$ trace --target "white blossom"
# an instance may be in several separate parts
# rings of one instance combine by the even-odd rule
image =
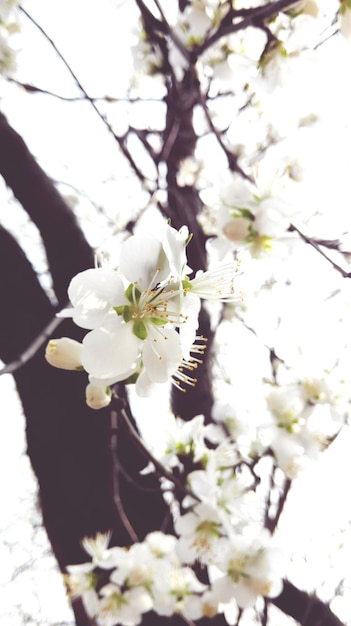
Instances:
[[[103,587],[100,591],[102,598],[99,603],[99,609],[96,617],[99,625],[104,626],[114,626],[117,624],[124,626],[137,626],[142,620],[142,615],[150,610],[153,605],[152,599],[149,593],[141,588],[135,588],[124,591],[117,585],[110,583]]]
[[[199,503],[194,507],[192,511],[181,516],[175,520],[175,530],[180,537],[177,546],[177,553],[182,562],[187,563],[191,563],[198,559],[205,563],[211,562],[213,553],[216,549],[218,539],[221,534],[221,520],[215,508],[203,503]]]
[[[170,380],[181,389],[183,384],[195,385],[196,380],[191,374],[199,365],[205,346],[205,338],[196,335],[200,305],[200,298],[225,302],[235,300],[233,283],[235,275],[235,263],[223,265],[189,278],[190,269],[187,264],[186,248],[190,239],[188,228],[184,226],[178,231],[166,224],[161,239],[149,234],[139,234],[132,236],[122,244],[118,269],[105,265],[78,273],[70,282],[68,293],[72,308],[60,312],[61,317],[72,317],[75,323],[91,331],[84,337],[81,352],[81,364],[89,375],[89,383],[94,386],[106,388],[117,382],[130,379],[137,382],[136,391],[141,396],[149,395],[155,386]],[[100,391],[101,407],[107,404],[108,398]],[[90,404],[98,406],[99,401],[92,399]],[[93,393],[92,387],[88,387],[89,394]]]
[[[226,574],[222,577],[217,575],[216,584],[217,591],[221,594],[223,603],[230,602],[233,598],[241,608],[253,606],[258,596],[276,597],[282,591],[282,581],[281,577],[282,563],[280,551],[270,545],[270,536],[268,531],[262,530],[258,532],[252,528],[242,535],[237,534],[228,539],[220,539],[218,548],[221,554],[218,560],[217,566],[221,572]]]

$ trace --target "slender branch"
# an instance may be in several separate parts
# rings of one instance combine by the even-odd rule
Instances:
[[[113,493],[114,500],[119,518],[130,537],[133,542],[138,542],[139,539],[124,509],[120,493],[119,466],[116,461],[118,453],[117,446],[118,436],[117,438],[118,426],[118,413],[112,409],[111,414],[111,441],[110,446],[112,458],[112,465]]]
[[[275,532],[285,505],[287,497],[291,487],[292,482],[289,478],[284,480],[284,485],[279,495],[279,499],[278,503],[274,517],[269,517],[269,510],[272,503],[271,500],[271,496],[272,490],[275,486],[274,475],[277,468],[273,463],[272,474],[271,472],[269,494],[268,498],[265,515],[265,526],[269,531],[272,535]]]
[[[267,626],[268,622],[268,603],[265,597],[264,599],[264,603],[263,610],[261,614],[261,626]]]
[[[114,459],[119,471],[123,476],[127,482],[129,484],[140,491],[147,493],[159,493],[160,489],[160,486],[154,487],[148,487],[141,484],[135,480],[125,468],[122,464],[117,455]]]
[[[16,371],[30,360],[34,356],[44,343],[52,334],[52,333],[62,322],[62,318],[54,317],[49,323],[43,330],[20,356],[10,363],[3,367],[0,371],[0,375],[12,373]]]
[[[214,124],[210,114],[205,100],[200,89],[199,91],[199,102],[202,107],[211,131],[212,131],[225,154],[227,159],[230,170],[238,173],[244,178],[253,183],[253,179],[247,174],[246,174],[238,164],[237,155],[230,151],[223,141],[222,137],[220,133]]]
[[[351,278],[351,272],[348,272],[336,263],[322,250],[320,246],[325,244],[321,241],[317,241],[309,237],[304,234],[294,225],[290,223],[289,232],[296,232],[301,238],[304,241],[312,247],[327,261],[331,264],[333,268],[337,271],[345,278]]]
[[[275,2],[270,2],[263,6],[250,9],[233,10],[229,15],[233,18],[228,24],[223,22],[228,22],[228,15],[225,16],[224,20],[217,30],[201,44],[192,50],[196,59],[199,56],[217,41],[223,37],[251,26],[257,26],[256,22],[269,18],[282,11],[296,4],[297,0],[279,0]],[[233,19],[242,17],[240,21],[233,21]]]
[[[196,500],[200,501],[201,500],[176,477],[163,466],[150,451],[146,448],[144,443],[132,424],[124,408],[119,410],[119,415],[123,420],[128,429],[129,433],[137,447],[143,454],[147,460],[153,464],[159,475],[165,478],[174,484],[175,487],[185,494],[190,496]],[[113,396],[118,401],[120,401],[119,397]]]
[[[36,20],[21,6],[20,9],[42,34],[51,45],[74,80],[77,86],[104,124],[118,144],[123,154],[127,159],[135,173],[142,182],[144,182],[145,178],[143,174],[136,164],[125,144],[122,138],[115,133],[111,125],[96,105],[94,99],[89,96],[82,84],[73,70],[54,42]]]
[[[281,494],[280,493],[279,501],[276,514],[269,529],[271,532],[273,534],[279,522],[279,520],[283,511],[286,500],[292,484],[292,482],[290,479],[286,479],[285,481],[283,490]]]
[[[87,98],[84,94],[77,96],[64,96],[58,93],[50,91],[32,84],[23,82],[14,77],[8,76],[6,80],[13,83],[22,88],[30,93],[40,93],[46,95],[48,95],[66,102],[83,102],[87,101]],[[131,97],[116,97],[108,95],[102,96],[90,96],[88,99],[97,102],[117,103],[122,102],[132,103],[149,102],[154,102],[159,103],[161,98],[155,98],[147,97],[149,98]]]
[[[275,468],[274,461],[272,458],[272,465],[269,478],[269,483],[268,492],[265,504],[264,522],[264,526],[269,529],[270,525],[271,519],[269,516],[269,511],[271,504],[271,497],[272,491],[274,487],[274,472]]]
[[[164,143],[158,160],[161,161],[167,162],[171,151],[178,137],[179,132],[180,128],[180,119],[175,118],[172,123],[166,135]]]
[[[192,59],[189,51],[173,30],[168,23],[163,11],[162,7],[160,5],[159,0],[154,0],[156,6],[160,13],[167,32],[170,37],[175,45],[184,57],[188,62]]]

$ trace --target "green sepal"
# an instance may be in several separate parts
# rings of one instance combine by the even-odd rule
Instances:
[[[84,367],[81,365],[76,367],[75,366],[74,371],[84,371]]]
[[[192,290],[192,286],[191,282],[188,277],[186,277],[180,282],[182,282],[182,286],[185,292],[190,291]]]
[[[122,315],[124,312],[125,305],[121,305],[119,306],[113,307],[117,314],[118,315]]]
[[[138,320],[134,322],[133,327],[133,334],[138,338],[142,340],[145,340],[147,336],[147,330],[145,324],[142,320]]]
[[[127,288],[125,291],[125,294],[130,303],[134,303],[139,301],[141,294],[140,290],[133,284],[131,283]]]
[[[132,308],[129,306],[124,306],[123,315],[123,319],[127,324],[132,318]]]

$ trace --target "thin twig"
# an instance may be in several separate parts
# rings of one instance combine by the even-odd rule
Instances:
[[[223,28],[219,27],[215,33],[214,33],[194,50],[197,58],[199,56],[217,41],[223,37],[251,26],[257,26],[257,22],[269,18],[278,13],[296,4],[297,0],[279,0],[276,2],[270,2],[260,7],[251,8],[251,9],[232,10],[231,14],[233,18],[243,18],[241,20],[225,24]],[[224,19],[228,18],[227,14]]]
[[[63,95],[37,86],[29,83],[23,82],[14,77],[8,76],[6,80],[13,83],[31,93],[38,93],[51,96],[66,102],[84,102],[88,99],[84,94],[77,96],[63,96]],[[118,97],[107,95],[102,96],[90,96],[88,100],[96,102],[117,103],[124,102],[133,104],[134,103],[154,102],[158,103],[163,101],[159,98],[154,98],[150,97],[146,98],[134,97]]]
[[[160,491],[160,487],[148,487],[144,486],[135,480],[124,467],[117,456],[115,459],[116,464],[118,467],[119,472],[120,472],[128,483],[140,491],[147,493],[156,493]]]
[[[345,278],[351,278],[351,272],[348,272],[336,263],[321,249],[320,245],[324,245],[320,242],[318,242],[302,233],[294,224],[290,224],[289,228],[289,232],[296,232],[301,238],[306,243],[310,245],[327,261],[331,264],[333,268],[337,271]]]
[[[239,165],[237,159],[237,155],[230,151],[223,141],[220,133],[214,124],[208,109],[207,104],[199,89],[199,104],[201,105],[210,128],[210,129],[215,136],[219,144],[226,156],[228,163],[230,169],[240,174],[242,177],[251,182],[253,182],[252,178],[247,174],[242,169]]]
[[[119,517],[119,518],[133,542],[138,542],[139,539],[124,509],[120,494],[119,467],[118,460],[118,451],[117,447],[118,443],[118,438],[117,434],[118,430],[118,413],[112,409],[111,414],[111,440],[110,444],[113,466],[112,478],[113,480],[113,493],[114,501]]]
[[[278,524],[285,505],[286,500],[292,484],[292,480],[290,479],[285,479],[284,486],[283,490],[279,498],[279,501],[276,514],[275,513],[275,517],[271,526],[271,533],[273,534]]]
[[[62,321],[62,319],[55,316],[19,357],[10,363],[3,367],[0,371],[0,375],[6,374],[13,373],[28,362],[37,352],[48,338],[52,335],[52,333]]]
[[[40,25],[22,6],[20,9],[42,34],[50,44],[74,80],[77,86],[104,124],[108,130],[112,135],[118,144],[123,154],[129,162],[132,168],[140,180],[144,183],[145,177],[140,170],[129,152],[122,138],[119,137],[114,131],[111,125],[106,118],[100,111],[93,98],[90,97],[67,61],[54,42]]]
[[[162,8],[160,5],[159,0],[154,0],[156,6],[160,13],[168,34],[171,39],[183,56],[188,62],[192,59],[189,51],[187,48],[169,25]]]
[[[282,513],[286,502],[287,497],[291,487],[292,483],[291,479],[284,479],[284,485],[282,491],[280,492],[279,499],[276,512],[274,518],[270,518],[268,514],[270,503],[271,505],[270,496],[267,505],[265,524],[265,527],[269,530],[271,534],[274,534],[279,522]],[[273,465],[273,470],[272,472],[271,479],[270,492],[274,485],[274,473],[276,469]]]
[[[120,416],[123,420],[128,429],[129,433],[140,451],[142,452],[146,459],[153,464],[159,476],[162,476],[174,484],[180,491],[198,501],[201,500],[177,478],[162,465],[156,458],[146,447],[143,441],[129,419],[124,408],[119,411]]]

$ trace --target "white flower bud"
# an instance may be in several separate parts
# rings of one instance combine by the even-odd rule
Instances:
[[[340,32],[343,37],[349,41],[351,41],[351,8],[348,4],[344,4],[338,14],[340,27]]]
[[[111,393],[109,387],[99,387],[89,383],[86,388],[86,402],[89,407],[95,410],[98,410],[105,407],[109,405],[111,401]]]
[[[45,355],[47,362],[52,366],[63,369],[70,370],[82,369],[81,356],[82,344],[72,339],[65,337],[58,339],[51,339],[47,345]]]

